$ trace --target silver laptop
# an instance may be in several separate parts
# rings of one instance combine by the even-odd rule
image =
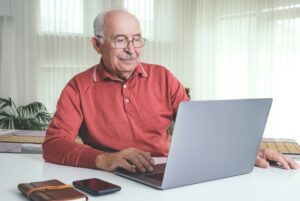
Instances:
[[[230,100],[198,101],[182,102],[179,107],[173,134],[168,158],[166,164],[161,164],[154,167],[155,171],[150,173],[130,173],[121,169],[116,170],[115,173],[122,176],[159,189],[166,189],[204,182],[248,173],[253,170],[266,123],[273,99],[267,98],[265,99],[244,99]]]

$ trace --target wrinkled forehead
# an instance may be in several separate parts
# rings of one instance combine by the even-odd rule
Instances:
[[[107,14],[104,19],[104,36],[108,38],[113,38],[117,35],[123,35],[127,37],[132,37],[136,35],[142,36],[141,35],[141,31],[139,22],[136,18],[136,17],[128,13],[120,11],[115,11]]]

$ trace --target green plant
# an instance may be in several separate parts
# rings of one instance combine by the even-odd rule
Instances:
[[[38,102],[33,102],[25,106],[19,106],[17,107],[14,102],[11,98],[6,99],[0,98],[0,128],[5,129],[13,129],[36,130],[45,130],[49,123],[51,119],[51,114],[47,112],[46,108],[42,103]]]

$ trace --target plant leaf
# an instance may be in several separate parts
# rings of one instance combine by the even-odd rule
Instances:
[[[43,112],[47,113],[47,109],[46,108],[42,103],[38,102],[35,102],[31,103],[25,106],[20,106],[18,107],[18,111],[19,113],[22,118],[32,118],[36,117],[36,114],[40,112]]]
[[[1,113],[0,111],[0,116],[1,116],[10,117],[11,117],[12,119],[13,115],[4,111],[2,111]],[[0,117],[0,118],[1,119],[3,118]]]
[[[37,120],[34,118],[30,118],[26,119],[20,119],[19,123],[18,121],[20,127],[22,127],[22,129],[29,130],[43,130],[45,126],[45,125],[41,123]]]
[[[10,98],[8,99],[6,99],[0,98],[0,111],[3,107],[4,108],[8,106],[11,106],[12,103]]]
[[[15,105],[11,99],[11,98],[6,99],[0,98],[0,128],[11,129],[15,129],[15,128],[19,129],[32,130],[45,130],[49,123],[51,119],[51,114],[47,112],[46,108],[42,103],[38,102],[34,102],[29,104],[25,106],[21,106],[17,107],[17,109]],[[10,106],[10,110],[5,110],[7,106]],[[12,109],[16,108],[16,112]],[[14,107],[12,108],[12,104]]]
[[[51,114],[46,112],[40,112],[36,114],[36,119],[40,122],[44,124],[49,124],[49,123],[51,119]]]
[[[17,119],[13,116],[7,116],[5,117],[0,119],[0,128],[7,129],[13,129],[15,128],[14,124],[14,120]]]
[[[0,128],[3,129],[9,129],[9,123],[10,125],[9,121],[10,123],[10,118],[4,118],[0,119]]]

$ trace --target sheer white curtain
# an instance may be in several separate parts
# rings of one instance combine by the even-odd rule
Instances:
[[[297,117],[300,112],[298,89],[300,85],[299,77],[300,49],[300,0],[169,0],[90,0],[86,1],[82,0],[13,0],[13,18],[0,17],[1,56],[0,77],[0,97],[13,97],[20,105],[36,100],[43,102],[52,113],[55,109],[55,105],[62,88],[73,75],[88,68],[99,61],[99,57],[94,51],[90,43],[90,37],[92,33],[92,22],[97,13],[108,8],[124,7],[135,14],[140,20],[144,36],[147,40],[142,58],[145,62],[161,64],[165,66],[175,74],[185,86],[191,88],[192,99],[212,99],[274,97],[274,102],[265,136],[282,137],[291,137],[300,140],[300,128],[297,121]]]
[[[0,75],[0,97],[6,98],[11,97],[15,100],[17,104],[27,104],[33,101],[40,101],[44,103],[50,112],[54,112],[55,108],[56,102],[62,89],[68,81],[77,73],[99,62],[99,56],[94,52],[90,42],[90,38],[93,32],[92,24],[95,16],[101,11],[113,7],[121,7],[124,1],[94,0],[85,1],[81,0],[12,0],[12,5],[13,17],[0,17],[1,56]]]
[[[300,142],[300,129],[297,116],[300,114],[300,96],[297,92],[300,85],[300,73],[299,69],[300,53],[300,0],[254,0],[250,1],[234,0],[221,1],[198,1],[197,8],[195,43],[196,45],[194,51],[195,64],[194,69],[193,97],[197,99],[253,98],[260,97],[272,97],[274,100],[273,105],[265,134],[265,136],[278,137],[289,137],[298,139]]]
[[[38,18],[37,6],[37,1],[16,1],[12,2],[13,10],[13,17],[0,17],[1,34],[0,32],[1,39],[0,74],[0,97],[6,98],[11,97],[18,102],[30,102],[36,100],[37,92],[37,80],[38,59],[37,38],[36,36],[38,24],[33,19]]]

